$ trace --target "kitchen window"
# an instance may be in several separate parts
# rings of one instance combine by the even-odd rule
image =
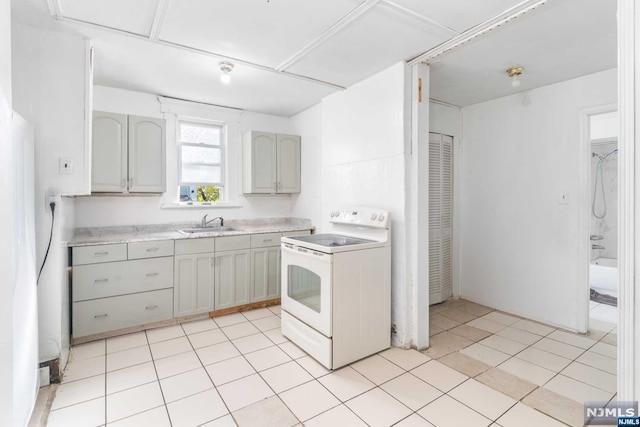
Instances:
[[[179,202],[187,204],[208,204],[223,201],[223,197],[225,169],[225,125],[209,122],[190,120],[178,120],[178,170]]]

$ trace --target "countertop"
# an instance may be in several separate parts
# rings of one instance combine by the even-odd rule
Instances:
[[[233,227],[235,230],[219,232],[209,232],[186,234],[178,232],[179,229],[194,228],[198,227],[199,223],[189,222],[167,224],[85,228],[79,228],[75,229],[73,238],[67,243],[69,247],[150,241],[161,240],[174,240],[253,234],[276,232],[284,232],[308,230],[314,230],[310,220],[298,218],[268,218],[264,219],[236,220],[225,220],[225,226]]]

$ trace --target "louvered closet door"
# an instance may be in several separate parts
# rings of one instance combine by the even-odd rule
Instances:
[[[434,133],[430,133],[429,144],[429,280],[430,304],[439,303],[452,296],[452,246],[453,180],[452,160],[453,152],[453,137]]]

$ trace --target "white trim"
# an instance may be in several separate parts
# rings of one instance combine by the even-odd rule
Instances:
[[[428,65],[422,64],[417,64],[411,67],[411,151],[410,160],[408,222],[411,230],[408,241],[410,258],[410,277],[411,289],[410,300],[412,318],[411,339],[416,348],[420,350],[429,346],[429,246],[429,207],[428,203],[429,193],[428,181],[429,171],[429,152],[428,148],[429,128],[429,81],[430,71]],[[420,102],[418,96],[419,78],[422,78],[422,101]]]
[[[202,112],[204,111],[216,114],[225,118],[225,120],[218,120],[218,123],[224,123],[228,116],[239,120],[243,110],[234,108],[201,103],[185,100],[184,100],[159,96],[157,98],[160,105],[160,111],[163,113],[172,113],[183,117],[187,117],[191,119],[195,122],[199,121],[203,123],[210,123],[216,120],[208,120],[198,115],[198,112]]]
[[[403,13],[408,16],[412,17],[420,21],[429,25],[435,26],[448,32],[455,35],[459,35],[460,32],[446,25],[440,23],[402,6],[389,0],[383,0],[383,3]]]
[[[640,304],[636,299],[640,296],[640,292],[635,293],[635,270],[640,267],[640,260],[636,259],[635,243],[640,241],[640,236],[635,226],[638,220],[637,215],[640,209],[636,209],[636,204],[640,199],[636,199],[636,191],[640,189],[639,175],[635,175],[635,169],[640,161],[640,151],[635,152],[635,142],[637,119],[636,115],[638,98],[635,85],[637,52],[636,51],[636,23],[640,23],[640,8],[635,9],[635,0],[618,0],[618,106],[620,121],[618,166],[619,164],[619,215],[618,219],[619,235],[618,251],[619,269],[618,328],[618,366],[617,384],[618,400],[629,401],[637,401],[640,393],[640,370],[638,357],[640,353],[640,316],[636,316],[635,310]]]
[[[283,71],[296,63],[327,40],[343,29],[368,11],[382,0],[366,0],[347,14],[312,41],[304,47],[295,53],[275,68],[276,71]]]
[[[518,17],[546,3],[549,0],[525,0],[501,13],[465,31],[458,36],[447,41],[431,49],[409,61],[409,65],[414,65],[421,62],[427,61],[444,53],[460,46],[503,25],[509,21]]]
[[[51,15],[58,19],[62,19],[62,13],[60,4],[59,0],[46,0]]]
[[[149,35],[149,39],[154,40],[158,40],[160,31],[165,18],[169,0],[159,0],[151,29]]]
[[[578,195],[578,208],[577,235],[580,242],[578,249],[578,256],[579,260],[577,275],[577,315],[576,332],[585,333],[589,330],[589,307],[590,295],[589,266],[591,258],[591,253],[589,237],[591,233],[591,199],[592,195],[591,178],[591,146],[593,142],[590,137],[590,117],[595,115],[617,111],[617,104],[610,104],[580,111],[580,145],[578,150],[579,162],[579,169],[578,173],[581,189]]]
[[[85,127],[84,156],[84,194],[91,194],[92,178],[92,140],[93,108],[93,86],[94,63],[94,48],[92,40],[88,39],[85,42],[85,83],[84,94],[85,112],[84,123]]]

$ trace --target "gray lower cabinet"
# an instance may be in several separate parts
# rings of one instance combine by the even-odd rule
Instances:
[[[215,257],[214,253],[202,253],[204,254],[182,255],[175,256],[174,314],[176,317],[208,312],[214,310],[214,285]]]
[[[73,248],[72,254],[73,276],[71,289],[72,303],[72,336],[76,338],[171,319],[173,315],[174,240],[151,242],[138,242],[80,247]]]
[[[249,303],[250,299],[249,285],[251,274],[251,260],[250,256],[251,252],[249,249],[230,251],[216,252],[215,257],[215,309],[217,310],[236,306]]]
[[[260,301],[278,298],[280,297],[280,246],[251,249],[252,270],[251,285],[251,302],[255,302]]]

